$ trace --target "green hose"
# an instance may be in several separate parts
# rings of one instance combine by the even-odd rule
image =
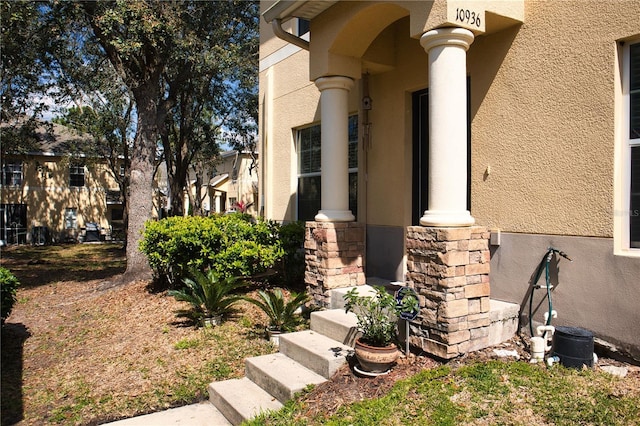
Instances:
[[[548,316],[545,325],[551,325],[551,321],[553,308],[551,293],[550,273],[549,268],[551,260],[556,253],[570,261],[572,261],[566,253],[552,247],[549,247],[542,259],[536,271],[536,275],[532,283],[532,287],[529,302],[529,325],[531,336],[534,337],[533,326],[533,320],[532,316],[533,312],[533,293],[536,288],[540,288],[541,287],[536,285],[539,280],[544,266],[548,304]],[[546,333],[543,337],[546,337]]]

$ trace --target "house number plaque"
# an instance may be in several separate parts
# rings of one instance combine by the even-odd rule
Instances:
[[[482,20],[481,13],[468,9],[460,8],[456,8],[456,13],[455,18],[456,22],[468,24],[477,28],[480,28]]]
[[[477,32],[485,32],[485,8],[479,8],[477,2],[467,1],[451,1],[447,3],[447,19],[449,23],[461,28],[465,28]]]

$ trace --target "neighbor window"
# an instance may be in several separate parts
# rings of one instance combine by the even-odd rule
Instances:
[[[72,187],[83,187],[85,184],[85,169],[84,164],[72,164],[70,167],[70,174],[69,185]]]
[[[298,220],[313,221],[321,206],[321,128],[320,123],[312,126],[297,130],[298,174],[298,189],[297,194]],[[357,192],[358,142],[358,115],[349,116],[348,128],[349,132],[349,157],[348,161],[349,169],[349,208],[353,214],[357,216]]]
[[[8,186],[19,186],[22,184],[23,176],[23,167],[21,161],[11,161],[3,164],[2,167],[2,184]]]
[[[65,222],[65,229],[77,229],[77,209],[75,208],[66,208],[65,210],[65,214],[64,218]]]
[[[27,209],[26,204],[0,204],[0,239],[9,244],[20,243],[26,243]]]

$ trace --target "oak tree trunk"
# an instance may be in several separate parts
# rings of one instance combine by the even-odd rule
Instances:
[[[145,256],[139,249],[139,242],[142,237],[146,220],[152,219],[154,186],[153,187],[154,165],[158,132],[158,111],[153,89],[156,85],[152,83],[134,92],[138,108],[138,131],[131,155],[128,209],[127,245],[126,249],[127,267],[123,278],[124,282],[152,278],[152,271]]]

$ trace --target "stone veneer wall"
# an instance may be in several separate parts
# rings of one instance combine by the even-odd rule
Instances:
[[[489,282],[490,262],[489,242],[490,234],[486,228],[477,226],[461,228],[437,228],[414,226],[407,228],[406,244],[407,252],[407,284],[419,294],[421,308],[419,317],[411,324],[411,343],[436,356],[446,359],[450,359],[464,353],[480,349],[489,346],[490,306],[490,286]]]
[[[364,262],[365,238],[364,225],[353,222],[306,222],[305,239],[305,283],[314,304],[320,307],[330,307],[329,291],[336,288],[365,285]]]

